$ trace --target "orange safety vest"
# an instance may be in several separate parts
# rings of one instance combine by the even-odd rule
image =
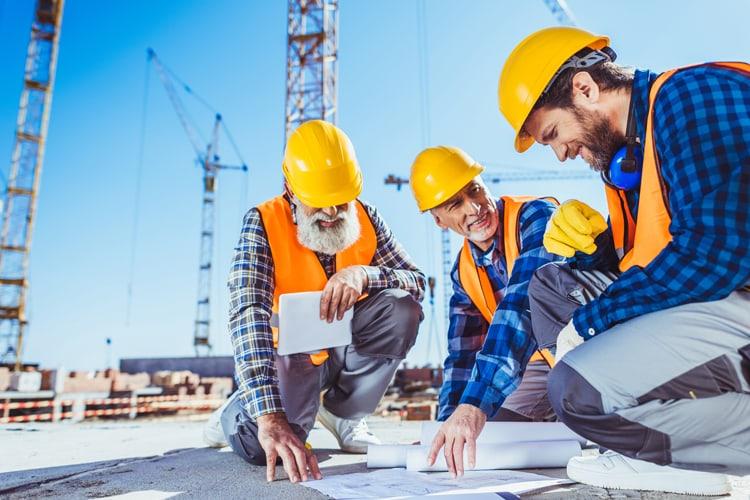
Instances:
[[[315,253],[299,243],[297,236],[297,227],[293,221],[289,201],[282,196],[277,196],[257,206],[259,210],[271,252],[274,265],[274,281],[273,312],[277,314],[280,294],[323,290],[328,280],[324,269]],[[377,246],[377,238],[373,224],[361,202],[357,201],[355,205],[361,229],[360,237],[353,245],[336,255],[336,271],[355,265],[370,265]],[[328,359],[328,350],[323,350],[310,356],[313,364],[320,365]],[[278,328],[272,328],[275,348],[278,343]]]
[[[460,252],[458,269],[459,281],[474,305],[489,324],[491,321],[498,306],[486,270],[482,267],[477,266],[473,258],[469,240],[465,239],[463,247]],[[503,231],[504,253],[508,278],[510,278],[515,262],[520,253],[520,232],[519,221],[521,209],[526,202],[532,201],[540,198],[532,196],[502,196],[503,206]],[[536,352],[529,361],[546,361],[551,368],[554,364],[554,357],[547,349]],[[547,200],[559,205],[558,201],[551,197],[543,197]]]
[[[678,71],[695,66],[687,66],[662,73],[652,84],[649,95],[649,107],[646,125],[645,142],[643,146],[643,162],[637,214],[642,223],[637,225],[628,205],[624,191],[606,185],[605,189],[615,249],[620,259],[619,269],[623,272],[633,266],[645,267],[663,250],[672,239],[672,235],[669,230],[671,219],[668,206],[667,189],[662,177],[653,132],[653,109],[658,92],[663,84]],[[740,71],[750,77],[750,64],[735,62],[715,62],[708,65]]]

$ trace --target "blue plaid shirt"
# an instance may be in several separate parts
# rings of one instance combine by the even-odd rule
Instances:
[[[228,282],[230,300],[229,323],[235,359],[235,373],[242,401],[249,415],[254,419],[266,414],[284,411],[280,396],[275,365],[275,351],[270,323],[274,290],[274,265],[269,244],[257,209],[253,208],[246,214],[239,242],[236,247]],[[369,266],[364,266],[368,276],[368,285],[366,292],[371,294],[389,288],[398,288],[407,291],[419,302],[423,299],[426,280],[373,206],[363,203],[376,232],[376,252]],[[316,254],[329,279],[335,272],[335,256]]]
[[[667,189],[673,239],[645,268],[631,267],[597,299],[578,309],[573,318],[577,331],[586,338],[634,317],[687,303],[720,300],[747,283],[750,275],[750,78],[733,70],[702,66],[680,71],[666,81],[658,93],[654,106],[654,136],[663,179]],[[636,70],[633,87],[634,108],[640,139],[644,142],[649,89],[657,74]],[[607,242],[592,261],[578,255],[579,267],[591,267],[593,261],[614,263],[611,235],[606,235]],[[628,195],[631,211],[637,206],[637,191]]]
[[[490,326],[473,303],[459,282],[457,258],[451,273],[454,292],[450,302],[450,322],[448,332],[448,356],[444,365],[444,382],[440,391],[438,420],[445,420],[452,414],[458,404],[470,404],[479,408],[489,417],[495,414],[506,399],[518,386],[528,361],[538,346],[531,333],[528,292],[528,284],[535,270],[546,263],[562,259],[544,250],[542,242],[547,222],[557,207],[544,199],[524,203],[519,220],[521,248],[513,269],[512,275],[508,278],[503,247],[503,202],[497,202],[500,221],[495,242],[485,253],[471,243],[474,262],[486,269],[498,305]]]

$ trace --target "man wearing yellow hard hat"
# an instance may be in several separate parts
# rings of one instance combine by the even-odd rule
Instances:
[[[205,439],[214,447],[229,444],[240,457],[255,465],[267,464],[267,480],[273,480],[277,458],[281,460],[291,482],[321,477],[314,453],[303,444],[317,417],[337,439],[343,451],[365,453],[368,445],[381,443],[368,429],[364,418],[375,410],[401,361],[414,344],[422,314],[420,303],[424,295],[425,279],[373,206],[358,199],[362,189],[362,174],[351,142],[344,132],[330,123],[314,119],[299,126],[288,139],[283,162],[284,192],[247,212],[229,277],[231,337],[234,349],[238,390],[203,430]],[[282,293],[321,291],[319,320],[341,320],[347,310],[354,308],[351,324],[352,344],[309,354],[280,355],[275,352],[277,331],[272,325]]]
[[[508,58],[499,76],[499,109],[516,132],[515,149],[522,153],[535,142],[550,146],[560,161],[580,156],[603,176],[610,221],[579,200],[568,200],[556,211],[543,239],[547,250],[573,258],[568,264],[551,264],[538,270],[530,286],[532,325],[542,347],[557,344],[557,363],[549,378],[549,398],[559,418],[579,434],[610,450],[602,456],[573,458],[567,467],[569,477],[596,486],[700,494],[723,494],[731,490],[726,474],[750,475],[750,185],[750,65],[743,63],[708,63],[657,73],[618,67],[609,38],[566,26],[541,30],[521,41]]]
[[[420,211],[429,211],[440,228],[454,231],[466,239],[451,273],[454,293],[450,301],[450,319],[448,331],[448,356],[444,365],[444,381],[440,392],[438,420],[445,421],[433,440],[429,458],[432,464],[443,447],[448,469],[455,475],[462,475],[465,467],[474,467],[475,443],[487,420],[546,421],[555,418],[547,397],[547,375],[554,360],[550,352],[540,352],[531,332],[527,288],[534,271],[543,265],[561,258],[547,252],[543,246],[543,233],[557,203],[554,199],[514,196],[493,197],[480,176],[484,168],[461,149],[449,146],[425,148],[416,158],[411,168],[410,185]],[[468,464],[464,464],[464,446],[468,452]]]

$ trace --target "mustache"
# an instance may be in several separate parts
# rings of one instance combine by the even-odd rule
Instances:
[[[339,212],[336,216],[330,217],[322,213],[317,213],[312,216],[311,220],[314,222],[320,221],[327,222],[333,222],[347,219],[347,214],[344,212]]]

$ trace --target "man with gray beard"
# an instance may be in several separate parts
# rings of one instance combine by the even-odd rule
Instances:
[[[236,377],[239,390],[212,416],[204,430],[204,438],[210,446],[230,445],[234,452],[253,465],[267,465],[267,480],[274,480],[276,460],[280,459],[291,482],[321,478],[315,455],[305,441],[316,419],[337,438],[342,451],[365,454],[368,445],[381,443],[368,429],[365,417],[374,411],[401,361],[414,344],[422,314],[420,303],[424,295],[425,279],[374,208],[358,199],[362,188],[362,176],[352,144],[345,133],[330,123],[314,119],[299,126],[288,140],[283,163],[284,193],[248,211],[229,277],[230,303],[230,327],[235,356]],[[353,307],[352,344],[309,354],[278,355],[275,351],[277,336],[275,324],[280,294],[321,290],[320,318],[330,322],[343,319],[344,313]]]

